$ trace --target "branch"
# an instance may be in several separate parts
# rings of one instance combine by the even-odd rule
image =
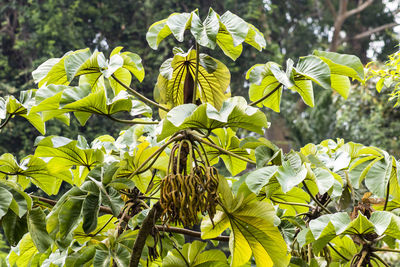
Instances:
[[[336,19],[336,15],[337,17],[336,11],[331,1],[329,0],[325,0],[326,4],[327,4],[330,11],[334,19],[335,17]]]
[[[366,1],[359,5],[355,8],[346,12],[344,15],[345,18],[349,17],[355,14],[359,13],[372,4],[374,0],[366,0]]]
[[[193,136],[196,141],[200,142],[216,149],[225,154],[235,157],[239,159],[247,162],[252,164],[256,164],[257,163],[249,159],[236,154],[230,151],[226,150],[222,148],[217,145],[211,143],[200,138],[196,136]]]
[[[384,25],[371,29],[356,35],[353,37],[347,39],[349,39],[356,40],[368,37],[373,34],[377,32],[383,31],[383,30],[394,27],[400,24],[397,23],[395,22],[392,23],[384,24]]]
[[[141,100],[151,104],[167,112],[170,110],[164,107],[165,106],[160,105],[157,103],[149,99],[132,88],[126,85],[117,78],[116,78],[114,74],[113,73],[111,77],[126,89],[136,96],[137,98],[141,99]]]
[[[153,206],[144,220],[138,234],[133,247],[129,266],[132,267],[136,267],[140,264],[139,263],[141,257],[142,251],[146,242],[146,240],[148,236],[151,232],[155,224],[155,223],[161,215],[162,214],[162,210],[161,206],[159,202],[158,202],[153,205]]]
[[[173,227],[166,227],[162,225],[156,225],[157,230],[165,232],[177,233],[186,235],[202,239],[201,236],[201,232],[191,230],[183,228]],[[229,242],[229,236],[219,236],[210,240],[215,240],[225,242]]]

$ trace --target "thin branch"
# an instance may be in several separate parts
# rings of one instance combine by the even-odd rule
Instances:
[[[7,125],[7,124],[10,120],[12,116],[10,113],[6,118],[4,122],[0,125],[0,129],[1,129]]]
[[[282,85],[280,82],[277,87],[276,87],[269,93],[263,97],[256,101],[249,104],[249,106],[253,106],[258,104],[259,103],[263,101],[269,97],[277,91]]]
[[[217,145],[211,143],[200,138],[196,136],[193,136],[196,141],[200,142],[216,149],[225,154],[235,157],[239,159],[247,162],[252,164],[256,164],[257,163],[249,159],[236,154],[230,151],[226,150],[222,148]]]
[[[330,243],[328,243],[328,244],[333,251],[335,251],[336,255],[337,254],[342,258],[347,261],[348,261],[350,260],[343,255],[337,250],[336,251],[336,247],[335,249],[334,246]]]
[[[307,192],[316,204],[322,209],[329,214],[331,214],[331,212],[323,205],[319,202],[311,192],[304,181],[302,182]]]
[[[155,225],[155,228],[159,231],[175,233],[186,235],[201,239],[201,232],[196,231],[182,228],[174,227],[168,227],[161,225]],[[40,201],[48,204],[54,207],[57,203],[57,201],[38,196],[33,195],[29,195],[33,198],[35,198]],[[228,242],[229,240],[229,236],[219,236],[210,240],[215,240],[224,242]],[[101,211],[107,214],[113,214],[111,209],[107,207],[103,206],[100,206],[100,211]],[[125,217],[122,212],[118,217],[119,217],[126,222],[128,222],[131,218],[131,216],[126,215]]]
[[[335,17],[336,19],[337,13],[336,15],[336,11],[331,1],[329,0],[325,0],[326,3],[334,19]]]
[[[384,30],[390,28],[392,28],[400,24],[398,23],[394,22],[392,23],[384,24],[384,25],[371,29],[356,35],[347,39],[348,40],[357,40],[368,37],[373,34]]]
[[[132,267],[136,267],[140,264],[139,263],[141,257],[142,251],[146,242],[146,240],[148,236],[151,232],[155,224],[155,223],[161,215],[162,213],[162,209],[159,201],[153,205],[153,206],[146,217],[145,218],[139,231],[133,247],[129,266]]]
[[[117,78],[116,78],[114,74],[112,74],[112,78],[116,81],[126,89],[136,96],[137,98],[141,99],[141,100],[151,104],[167,112],[170,110],[161,105],[149,99],[143,95],[139,93],[135,90],[129,86],[126,85]]]
[[[366,1],[359,5],[355,8],[346,12],[345,11],[344,17],[347,18],[355,14],[359,13],[372,4],[374,0],[366,0]]]
[[[157,230],[165,232],[177,233],[186,235],[201,239],[201,232],[196,231],[183,228],[173,227],[166,227],[162,225],[156,225]],[[229,242],[229,236],[219,236],[215,238],[210,239],[213,240],[225,242]]]
[[[196,53],[196,63],[195,76],[194,85],[193,94],[193,98],[192,103],[196,103],[196,97],[198,85],[198,81],[199,65],[200,64],[199,59],[199,45],[196,40],[196,47],[195,45]]]

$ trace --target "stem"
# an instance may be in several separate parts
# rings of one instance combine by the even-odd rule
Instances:
[[[333,251],[335,251],[336,255],[337,254],[345,260],[348,261],[350,260],[344,256],[337,250],[336,251],[336,247],[335,249],[334,246],[330,243],[327,244],[330,246]]]
[[[384,206],[383,210],[385,211],[386,210],[389,198],[390,188],[390,181],[388,181],[386,195]]]
[[[198,80],[199,64],[199,46],[197,42],[197,40],[195,45],[196,53],[196,63],[195,78],[194,83],[193,98],[192,103],[196,103],[196,95],[198,86]]]
[[[304,181],[302,182],[307,192],[316,204],[322,209],[329,214],[331,214],[331,212],[323,205],[316,199],[308,188],[305,182]]]
[[[391,252],[400,253],[400,250],[393,249],[387,248],[381,248],[373,247],[371,249],[374,251],[376,251]]]
[[[93,237],[100,233],[112,220],[114,217],[115,216],[111,216],[109,220],[104,224],[102,228],[100,228],[97,232],[92,235],[88,235],[92,237]]]
[[[148,125],[153,124],[157,124],[160,122],[156,121],[144,121],[132,120],[128,120],[116,118],[111,116],[112,115],[107,115],[107,117],[114,121],[127,124],[146,124]]]
[[[249,106],[253,106],[258,104],[259,103],[263,101],[269,97],[277,91],[282,85],[280,82],[277,87],[276,87],[269,93],[258,100],[249,104]]]
[[[186,265],[186,267],[190,267],[190,265],[187,260],[182,253],[177,247],[175,243],[176,242],[172,242],[172,244],[175,250],[179,253],[181,257],[184,261]]]
[[[288,205],[301,206],[311,208],[315,208],[314,206],[303,203],[287,202],[282,201],[278,201],[271,199],[272,201],[276,203]]]
[[[380,256],[375,253],[372,253],[372,256],[378,260],[386,267],[390,267],[389,264],[386,263]]]
[[[57,201],[42,197],[33,195],[28,195],[32,198],[36,198],[39,201],[43,202],[52,206],[55,206],[57,203]],[[109,208],[104,206],[100,206],[100,211],[107,214],[113,214],[112,210]]]
[[[170,144],[180,138],[181,138],[181,135],[177,135],[176,137],[172,138],[158,149],[143,162],[129,177],[129,179],[131,178],[137,174],[142,173],[140,170],[154,157],[156,156],[156,160],[158,156],[169,144]],[[146,170],[151,167],[154,163],[149,165],[149,167],[144,170]]]
[[[364,250],[365,251],[362,251],[361,257],[359,261],[358,262],[357,267],[359,267],[363,266],[362,264],[364,260],[368,254],[368,252]]]
[[[137,98],[141,99],[141,100],[151,104],[167,112],[170,110],[166,108],[164,106],[160,105],[157,103],[149,99],[143,95],[139,93],[135,90],[129,86],[126,85],[117,78],[116,77],[113,73],[111,77],[126,89],[136,96]]]
[[[148,236],[151,232],[155,224],[155,221],[160,217],[162,213],[162,209],[159,201],[153,205],[153,206],[144,220],[138,234],[133,247],[129,266],[132,267],[136,267],[140,264],[139,263],[141,257],[142,251],[146,242],[146,240]]]
[[[256,162],[241,156],[229,151],[222,148],[217,145],[215,145],[209,142],[199,138],[195,136],[194,137],[196,140],[197,141],[212,147],[218,150],[223,153],[237,158],[252,164],[256,164]]]
[[[10,120],[12,116],[10,113],[6,118],[4,122],[0,125],[0,129],[1,129],[6,126],[6,125]]]

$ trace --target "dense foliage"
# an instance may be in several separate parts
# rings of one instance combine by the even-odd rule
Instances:
[[[400,201],[399,162],[384,150],[341,140],[326,140],[318,144],[309,144],[296,151],[287,153],[262,136],[270,123],[260,107],[265,106],[279,113],[282,98],[289,92],[299,94],[306,105],[314,107],[314,85],[348,97],[352,80],[365,84],[364,67],[357,56],[320,51],[296,60],[288,59],[284,67],[274,62],[253,65],[247,72],[250,104],[241,96],[231,96],[229,68],[221,61],[203,52],[218,49],[235,61],[249,45],[261,51],[266,45],[263,34],[253,25],[228,11],[221,15],[211,9],[202,21],[197,10],[189,13],[175,13],[151,25],[146,36],[149,46],[156,50],[166,37],[173,37],[180,42],[190,39],[195,44],[187,50],[175,47],[172,58],[163,61],[154,89],[154,101],[139,93],[132,84],[143,81],[145,73],[140,56],[116,46],[107,58],[102,52],[83,49],[66,53],[62,57],[45,60],[32,74],[38,88],[22,91],[18,99],[11,95],[0,98],[0,129],[7,130],[8,123],[18,117],[26,120],[43,135],[35,139],[35,152],[19,160],[9,152],[0,156],[0,212],[1,226],[12,249],[7,257],[8,265],[15,266],[227,266],[244,266],[254,262],[258,266],[315,266],[326,264],[333,266],[388,266],[380,251],[397,251],[400,228],[400,220],[396,211]],[[47,122],[57,119],[68,126],[72,114],[83,126],[95,116],[130,126],[116,138],[105,134],[89,143],[82,135],[75,140],[55,135],[45,136]],[[59,194],[63,184],[70,188],[56,201],[29,192],[32,185],[50,196]],[[238,128],[249,133],[245,139],[237,135]],[[149,104],[159,108],[158,116],[153,115]],[[223,252],[225,242],[229,242],[229,251]],[[200,239],[190,242],[185,237]]]

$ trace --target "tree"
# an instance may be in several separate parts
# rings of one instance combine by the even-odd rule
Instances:
[[[382,149],[340,140],[326,140],[317,145],[309,144],[297,152],[285,153],[262,135],[269,124],[261,106],[279,111],[283,93],[289,90],[299,94],[307,106],[314,106],[314,84],[348,97],[351,79],[365,82],[363,65],[356,56],[320,51],[287,63],[285,70],[275,62],[254,65],[247,73],[250,103],[240,96],[230,97],[230,71],[224,63],[202,52],[219,48],[229,59],[236,60],[241,54],[245,43],[261,51],[266,44],[262,33],[254,26],[228,11],[220,15],[210,8],[205,20],[201,20],[198,11],[175,13],[151,25],[145,38],[152,49],[157,49],[162,41],[172,35],[179,43],[191,39],[195,46],[187,50],[173,48],[173,57],[162,62],[152,100],[133,89],[132,80],[142,81],[145,74],[140,55],[115,47],[107,59],[102,52],[83,49],[67,53],[63,57],[47,59],[32,74],[39,88],[23,91],[18,99],[10,95],[0,99],[0,128],[5,128],[16,117],[24,118],[44,135],[46,122],[55,119],[68,124],[71,112],[83,126],[95,115],[130,126],[116,139],[109,135],[100,136],[89,144],[83,135],[74,140],[60,136],[43,136],[36,139],[34,153],[19,160],[8,152],[0,156],[0,213],[1,225],[10,244],[15,247],[6,259],[11,266],[112,266],[229,266],[243,266],[253,260],[259,266],[315,266],[319,264],[345,264],[353,266],[388,266],[379,253],[383,251],[399,252],[396,241],[399,237],[400,218],[394,212],[399,202],[399,182],[398,161]],[[57,200],[26,193],[32,184],[50,195],[57,195],[63,182],[72,188]],[[230,259],[220,250],[211,247],[216,244],[210,241],[229,242]],[[158,108],[159,122],[154,117],[148,104]],[[239,128],[248,133],[247,137],[240,139],[237,134]],[[201,239],[188,243],[183,236]],[[130,119],[121,118],[123,113],[129,113]],[[223,176],[224,168],[228,173],[229,178]]]

